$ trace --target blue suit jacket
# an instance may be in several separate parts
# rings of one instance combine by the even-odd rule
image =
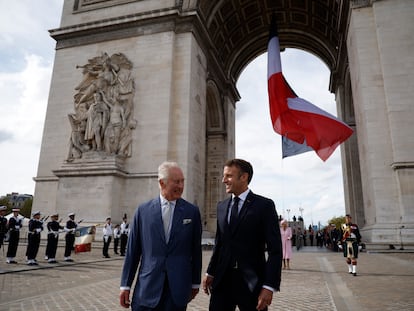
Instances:
[[[132,308],[141,305],[154,308],[159,302],[162,294],[165,279],[167,276],[174,303],[179,306],[185,306],[189,301],[193,284],[200,284],[201,280],[202,253],[201,248],[201,235],[202,231],[200,213],[198,208],[183,199],[178,199],[175,206],[169,242],[166,243],[162,219],[160,198],[158,197],[139,206],[136,210],[133,220],[130,225],[130,233],[128,239],[127,250],[121,280],[121,286],[131,287],[139,265],[139,270],[132,299]]]
[[[207,272],[214,277],[213,284],[213,291],[218,286],[225,275],[227,270],[236,262],[240,270],[247,285],[252,293],[258,294],[263,285],[269,286],[278,291],[280,287],[281,277],[282,252],[281,239],[278,218],[275,207],[274,202],[267,198],[257,195],[250,191],[239,213],[239,219],[235,228],[231,229],[228,223],[227,218],[231,197],[217,204],[217,226],[215,246],[213,252]],[[265,254],[267,252],[267,259]]]

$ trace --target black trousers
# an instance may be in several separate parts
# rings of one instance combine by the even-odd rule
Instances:
[[[36,258],[38,251],[40,243],[40,234],[35,233],[35,234],[28,233],[28,238],[27,254],[27,258],[28,260],[32,260]]]
[[[18,248],[20,232],[17,230],[10,230],[9,233],[9,243],[7,253],[7,257],[12,258],[16,257],[17,249]]]
[[[121,238],[120,245],[120,251],[121,255],[125,255],[126,245],[127,245],[128,235],[126,234],[121,234],[120,240]]]
[[[237,305],[240,311],[257,311],[256,307],[258,303],[258,298],[261,288],[257,289],[253,292],[250,291],[247,284],[243,278],[242,271],[239,269],[228,268],[223,278],[220,283],[212,289],[209,308],[209,311],[234,311]],[[267,311],[267,308],[262,310]]]
[[[65,237],[65,250],[64,255],[65,257],[69,257],[70,256],[72,251],[74,247],[75,235],[71,233],[67,233]]]
[[[114,238],[114,251],[117,255],[118,253],[118,249],[120,238]]]
[[[56,255],[57,248],[58,242],[58,236],[54,236],[56,235],[52,233],[49,233],[47,237],[46,255],[48,258],[49,259],[54,259]]]
[[[3,232],[1,233],[0,234],[0,250],[1,248],[2,247],[5,235]]]
[[[108,252],[111,241],[111,236],[104,236],[103,252],[103,256],[107,257],[108,255],[109,257],[109,253]]]

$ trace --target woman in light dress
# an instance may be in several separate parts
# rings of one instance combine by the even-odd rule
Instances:
[[[285,219],[281,221],[281,223],[280,230],[282,243],[283,255],[283,269],[290,269],[290,261],[292,254],[292,245],[291,241],[292,237],[292,231],[290,227],[288,225],[288,221]]]

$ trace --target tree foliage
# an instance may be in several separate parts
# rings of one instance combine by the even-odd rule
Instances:
[[[33,199],[31,198],[26,200],[25,199],[24,203],[19,212],[22,215],[28,218],[32,217],[31,216],[31,211],[32,209]],[[11,213],[13,207],[8,197],[3,197],[5,198],[0,199],[0,206],[7,206],[6,215],[10,213]]]
[[[20,214],[27,218],[31,218],[31,213],[33,201],[32,197],[31,199],[27,199],[24,203],[24,204],[20,211]]]
[[[7,213],[11,208],[11,204],[8,199],[7,197],[3,197],[5,198],[1,198],[0,201],[0,206],[6,206],[7,208]]]
[[[328,224],[334,224],[338,230],[339,229],[340,229],[342,224],[345,223],[345,216],[340,216],[338,217],[334,217],[328,221]]]

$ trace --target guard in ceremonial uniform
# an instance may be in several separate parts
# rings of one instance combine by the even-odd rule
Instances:
[[[125,252],[127,244],[128,237],[129,231],[129,225],[127,222],[127,218],[126,213],[123,218],[123,221],[120,227],[121,236],[120,239],[120,254],[121,256],[125,256]]]
[[[342,245],[344,257],[347,257],[346,261],[348,266],[348,272],[356,277],[357,273],[356,270],[359,247],[359,243],[361,242],[361,236],[359,230],[358,225],[352,223],[352,218],[348,213],[345,217],[346,223],[342,225]]]
[[[19,217],[19,213],[20,209],[16,208],[14,208],[13,210],[12,208],[13,216],[9,219],[8,223],[9,239],[9,243],[7,253],[7,261],[5,261],[9,264],[17,264],[17,260],[16,262],[15,259],[19,242],[20,234],[20,230],[22,226],[22,219],[23,218]]]
[[[106,220],[106,222],[103,229],[103,257],[106,258],[110,258],[109,254],[108,252],[112,237],[113,233],[112,228],[111,219],[109,216]]]
[[[58,243],[59,235],[60,232],[63,228],[58,221],[59,214],[53,214],[49,217],[51,217],[51,221],[47,223],[48,234],[47,237],[46,255],[48,259],[48,263],[57,263],[56,258],[55,260]]]
[[[118,252],[118,248],[121,234],[120,231],[121,233],[119,224],[116,224],[114,230],[113,228],[114,245],[114,252],[115,254],[119,254]]]
[[[30,265],[38,265],[36,258],[38,251],[40,243],[41,233],[42,230],[43,232],[43,223],[40,219],[41,214],[40,211],[36,211],[32,213],[32,217],[29,222],[28,226],[29,226],[28,238],[27,253],[26,251],[27,257],[27,264]]]
[[[69,219],[66,224],[64,231],[66,232],[65,239],[65,245],[64,260],[68,262],[72,262],[74,260],[72,259],[71,258],[71,253],[74,248],[75,236],[75,232],[78,225],[75,221],[75,214],[73,213],[69,213],[68,215]]]
[[[7,220],[4,216],[6,212],[7,208],[6,206],[0,206],[0,248],[1,248],[3,244],[4,238],[7,232]]]

